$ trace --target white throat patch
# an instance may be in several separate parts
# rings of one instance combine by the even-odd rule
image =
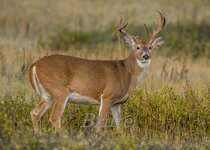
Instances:
[[[139,60],[137,58],[136,62],[137,61],[138,66],[142,68],[143,69],[148,68],[150,66],[151,60],[150,58],[147,62],[143,63]]]
[[[142,71],[137,78],[137,85],[139,85],[141,81],[145,78],[148,73],[151,60],[152,59],[148,60],[148,62],[143,63],[139,60],[136,60],[139,67],[143,69]]]

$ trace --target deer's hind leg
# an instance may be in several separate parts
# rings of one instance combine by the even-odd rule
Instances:
[[[39,122],[41,118],[41,117],[47,110],[48,109],[49,109],[52,103],[52,99],[50,95],[48,93],[43,87],[38,78],[36,72],[36,66],[33,66],[32,70],[31,71],[32,77],[32,81],[31,81],[34,88],[37,93],[37,94],[41,96],[40,102],[37,105],[31,112],[31,116],[33,127],[35,133],[39,132]]]
[[[51,97],[50,99],[49,97],[45,98],[41,97],[40,100],[40,101],[37,105],[31,112],[30,114],[31,114],[32,123],[34,132],[37,133],[39,132],[39,122],[42,116],[50,107],[52,103]]]
[[[50,121],[52,125],[52,127],[54,127],[57,133],[58,130],[58,132],[62,132],[61,121],[62,116],[69,98],[69,95],[67,93],[63,92],[58,92],[60,93],[55,93],[57,94],[53,95],[54,102],[52,107],[52,111],[50,119]]]

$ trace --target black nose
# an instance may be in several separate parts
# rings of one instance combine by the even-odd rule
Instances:
[[[146,54],[142,56],[144,57],[143,58],[147,60],[148,59],[151,57],[147,54]]]

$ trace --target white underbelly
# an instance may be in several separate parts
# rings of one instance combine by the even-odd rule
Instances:
[[[74,92],[70,94],[69,93],[68,100],[68,101],[75,104],[79,104],[92,105],[99,105],[100,103],[100,101],[96,100],[86,96],[83,96],[75,92]],[[125,95],[120,99],[114,101],[113,104],[122,103],[126,101],[128,99],[129,95],[128,93]]]
[[[128,99],[129,95],[127,92],[122,98],[117,100],[112,103],[114,104],[123,103],[124,102]]]
[[[70,94],[69,95],[68,99],[70,103],[71,102],[77,104],[85,104],[88,105],[86,104],[93,105],[99,105],[100,103],[100,102],[96,100],[86,96],[83,96],[75,92],[74,92]]]

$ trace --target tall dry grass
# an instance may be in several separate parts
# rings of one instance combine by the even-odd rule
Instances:
[[[90,51],[84,48],[79,51],[72,49],[60,52],[33,49],[22,49],[14,51],[13,48],[1,49],[1,56],[2,60],[0,74],[1,72],[0,89],[1,87],[0,102],[0,148],[5,149],[51,149],[55,148],[68,149],[120,149],[124,148],[129,149],[149,149],[153,148],[164,149],[187,149],[191,148],[196,149],[209,149],[210,125],[210,105],[209,101],[210,95],[210,80],[208,75],[210,71],[209,66],[210,60],[202,58],[195,60],[185,57],[178,58],[174,57],[168,58],[157,55],[154,51],[149,75],[135,91],[129,99],[127,103],[123,105],[123,119],[121,131],[116,131],[113,127],[106,129],[101,138],[94,138],[94,131],[90,129],[85,129],[81,127],[83,123],[86,113],[98,114],[98,107],[68,104],[65,111],[62,124],[65,131],[65,135],[57,138],[49,122],[50,110],[45,114],[41,121],[42,130],[42,134],[38,135],[33,134],[30,116],[30,112],[35,106],[39,99],[30,86],[28,81],[26,69],[30,64],[41,57],[55,53],[59,53],[81,57],[91,59],[121,59],[127,56],[130,51],[115,50],[107,52],[107,48],[94,50],[94,53],[90,53]],[[130,127],[125,127],[124,124],[126,119],[133,119],[134,121]]]
[[[28,67],[35,61],[44,56],[49,55],[56,53],[64,54],[79,57],[90,59],[99,59],[103,60],[108,59],[123,59],[127,57],[131,51],[131,49],[125,48],[122,44],[123,49],[114,49],[112,50],[107,47],[102,47],[98,49],[94,49],[90,50],[85,48],[79,49],[81,50],[71,48],[67,51],[53,51],[41,49],[27,48],[29,49],[23,48],[18,49],[10,48],[1,49],[0,57],[1,57],[0,73],[2,78],[0,87],[2,91],[0,95],[4,96],[5,92],[11,94],[16,91],[23,90],[27,93],[31,94],[32,90],[30,87],[27,76],[28,72],[27,71]],[[209,77],[210,67],[209,69],[210,62],[207,58],[203,58],[193,59],[187,56],[172,57],[168,58],[164,56],[157,55],[157,50],[152,53],[152,61],[150,71],[145,81],[143,81],[142,86],[143,87],[150,91],[157,91],[162,87],[166,85],[172,86],[178,91],[182,91],[182,88],[185,84],[188,80],[197,90],[201,90],[207,86],[210,81],[210,75]]]
[[[167,19],[167,23],[186,22],[191,22],[194,24],[205,22],[209,22],[208,17],[209,19],[210,6],[210,2],[206,0],[196,0],[186,1],[182,0],[174,1],[159,0],[159,1],[154,0],[144,1],[135,0],[127,1],[126,0],[114,1],[109,0],[107,1],[100,1],[92,0],[94,1],[79,0],[81,1],[67,0],[69,1],[63,0],[56,1],[50,0],[39,0],[35,1],[19,0],[1,0],[0,10],[0,32],[1,38],[5,39],[5,37],[11,40],[23,38],[23,39],[33,39],[42,34],[52,32],[61,27],[65,27],[73,31],[78,31],[85,30],[83,31],[98,30],[102,30],[107,27],[110,23],[114,23],[118,20],[120,15],[124,15],[126,20],[132,23],[140,24],[145,23],[151,23],[151,21],[156,19],[155,16],[155,11],[158,10],[164,13]],[[27,40],[25,41],[27,44]]]

